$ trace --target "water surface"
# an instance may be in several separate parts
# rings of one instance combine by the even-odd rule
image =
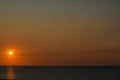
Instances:
[[[6,79],[7,80],[15,80],[13,79],[20,80],[120,80],[120,67],[72,67],[68,66],[70,67],[0,67],[0,80]]]

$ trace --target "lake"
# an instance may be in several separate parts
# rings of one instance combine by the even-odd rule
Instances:
[[[120,67],[105,66],[103,67],[85,67],[73,66],[75,67],[71,66],[66,66],[62,67],[58,66],[55,67],[51,66],[52,67],[48,66],[36,67],[28,66],[30,67],[26,66],[22,67],[18,66],[19,67],[0,67],[0,80],[120,80]]]

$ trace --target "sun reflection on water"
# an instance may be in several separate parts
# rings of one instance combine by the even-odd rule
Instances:
[[[6,76],[7,78],[7,80],[15,80],[15,72],[13,67],[8,67]]]

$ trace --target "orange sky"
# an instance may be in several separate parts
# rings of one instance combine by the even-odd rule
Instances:
[[[119,6],[120,1],[117,0],[108,2],[107,0],[95,0],[97,1],[92,0],[88,0],[84,1],[85,0],[73,1],[68,0],[62,1],[62,0],[57,2],[55,1],[48,1],[50,0],[44,1],[40,0],[28,1],[8,1],[10,0],[2,1],[4,0],[0,1],[0,10],[1,8],[0,19],[0,64],[1,66],[6,65],[38,65],[42,66],[46,65],[50,66],[51,65],[82,65],[80,66],[89,65],[120,65],[120,57],[119,59],[120,53],[120,24],[119,19],[120,15]],[[11,49],[15,52],[13,56],[8,56],[8,53],[7,55],[9,49]]]

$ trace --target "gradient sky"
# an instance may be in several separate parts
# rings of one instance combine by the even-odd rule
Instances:
[[[49,65],[47,66],[54,65],[78,65],[82,66],[87,65],[120,65],[120,0],[0,0],[0,65],[37,65],[44,66]],[[8,49],[12,49],[15,53],[12,57],[6,55]]]

